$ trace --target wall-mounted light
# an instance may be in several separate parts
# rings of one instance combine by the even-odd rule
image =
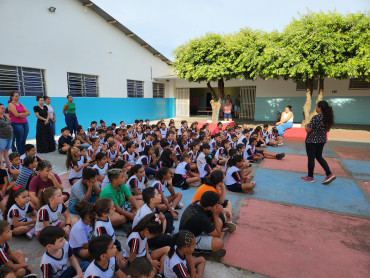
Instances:
[[[150,46],[148,45],[150,44],[142,44],[144,45],[140,45],[145,48]]]
[[[162,54],[158,53],[153,55],[156,57],[162,56],[160,55]]]
[[[117,21],[113,19],[114,20],[109,20],[106,22],[112,24],[117,22]]]
[[[84,3],[83,6],[85,7],[89,7],[93,5],[93,3],[89,2],[91,3]]]
[[[48,12],[55,13],[56,9],[56,7],[54,7],[50,6],[48,10],[50,11]]]
[[[133,33],[131,33],[126,35],[129,37],[132,37],[136,35]]]

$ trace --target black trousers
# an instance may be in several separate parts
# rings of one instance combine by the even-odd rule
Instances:
[[[327,176],[331,174],[330,168],[329,167],[326,161],[322,156],[323,150],[325,143],[306,143],[306,151],[308,159],[308,175],[309,177],[313,177],[314,170],[315,166],[315,158],[323,168]]]

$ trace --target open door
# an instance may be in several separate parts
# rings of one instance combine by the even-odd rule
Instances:
[[[188,88],[180,88],[176,89],[176,116],[184,116],[189,117],[190,107],[190,89]]]

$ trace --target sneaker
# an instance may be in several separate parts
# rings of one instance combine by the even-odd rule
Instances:
[[[182,209],[184,206],[184,204],[180,202],[179,203],[176,207],[175,209]]]
[[[330,174],[330,175],[326,177],[324,181],[321,183],[326,185],[329,184],[336,179],[336,176],[334,174]]]
[[[285,157],[285,153],[281,153],[281,155],[282,157],[280,158],[284,158]]]
[[[267,146],[265,144],[261,144],[260,147],[262,147]]]
[[[26,235],[27,239],[31,240],[35,234],[35,230],[33,227],[31,230],[26,233]]]
[[[225,222],[224,227],[228,228],[228,232],[231,233],[232,233],[237,229],[237,225],[235,223],[229,222],[227,223],[226,224]]]
[[[283,143],[279,143],[278,146],[283,146],[284,144]]]
[[[313,177],[303,176],[305,177],[301,177],[301,179],[306,181],[314,183],[313,182],[315,181]]]
[[[210,250],[204,250],[196,249],[198,250],[194,250],[193,255],[196,256],[202,256],[207,258],[205,259],[218,259],[224,257],[226,254],[226,250],[224,249],[219,250],[215,252],[214,252]]]

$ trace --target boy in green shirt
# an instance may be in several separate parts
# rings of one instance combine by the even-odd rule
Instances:
[[[100,198],[108,198],[112,200],[114,204],[115,211],[110,217],[111,222],[113,226],[118,226],[123,224],[134,219],[136,212],[144,203],[140,200],[136,200],[126,185],[124,184],[125,180],[125,176],[124,172],[120,169],[115,168],[108,171],[108,178],[110,182],[102,191],[100,194]]]

